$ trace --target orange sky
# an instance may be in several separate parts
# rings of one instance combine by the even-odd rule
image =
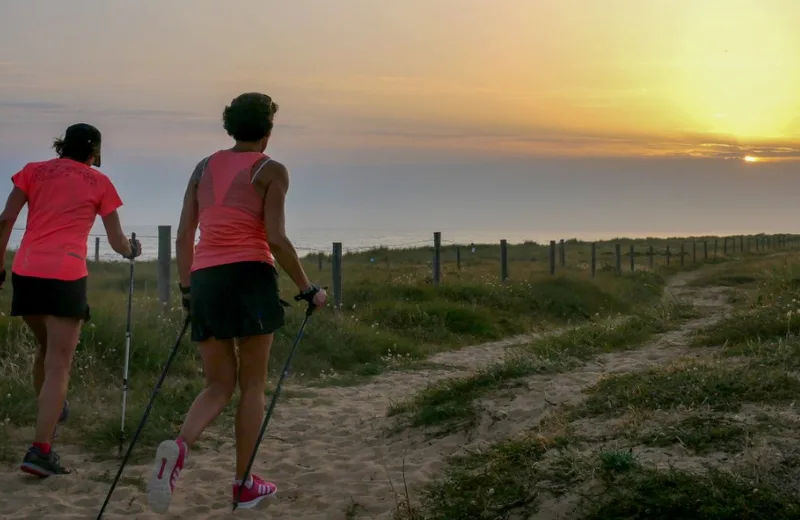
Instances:
[[[117,182],[132,221],[144,224],[176,222],[186,177],[200,158],[230,143],[219,121],[224,105],[241,92],[259,90],[271,94],[281,107],[269,151],[292,169],[291,226],[392,226],[506,230],[514,224],[523,232],[555,233],[550,227],[593,233],[741,232],[783,228],[793,222],[800,181],[792,164],[763,164],[800,158],[800,30],[800,0],[282,0],[11,0],[0,2],[0,167],[9,176],[28,160],[51,156],[50,141],[75,120],[91,121],[104,131],[104,169]],[[631,223],[643,206],[649,209],[648,219]],[[487,198],[504,201],[485,212]]]
[[[116,2],[30,0],[0,7],[0,106],[12,120],[15,103],[49,101],[89,110],[125,110],[153,117],[214,124],[224,103],[241,90],[261,89],[273,95],[283,108],[280,123],[313,129],[293,138],[293,146],[327,148],[391,147],[417,149],[485,150],[516,155],[617,155],[798,156],[800,127],[797,94],[800,90],[800,2],[790,0],[418,0],[391,2],[368,0],[323,1],[195,0]],[[135,135],[131,129],[126,142],[157,147],[151,136]],[[172,138],[204,141],[189,124]]]

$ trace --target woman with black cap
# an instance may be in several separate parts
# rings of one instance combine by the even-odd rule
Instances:
[[[11,278],[13,290],[11,316],[21,316],[37,340],[38,346],[33,369],[34,386],[38,397],[38,410],[34,441],[24,457],[20,470],[41,477],[69,473],[61,464],[51,445],[57,424],[66,419],[68,408],[66,398],[71,365],[83,323],[91,318],[87,298],[87,240],[97,215],[101,215],[112,249],[127,259],[136,258],[141,252],[140,243],[128,240],[122,230],[117,210],[123,204],[109,177],[92,167],[101,166],[101,133],[94,127],[83,122],[68,127],[63,139],[57,139],[53,145],[58,157],[47,161],[29,163],[11,178],[14,186],[0,215],[0,285],[6,280],[5,255],[12,229],[22,208],[28,203],[27,224],[21,243],[14,257]]]

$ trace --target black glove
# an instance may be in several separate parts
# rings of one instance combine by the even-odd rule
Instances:
[[[129,242],[131,250],[131,254],[125,257],[126,259],[131,260],[141,255],[141,246],[139,242],[134,238],[130,238]]]
[[[6,271],[3,267],[0,271],[0,287],[2,287],[6,279]]]
[[[315,295],[321,290],[317,285],[312,284],[310,288],[305,291],[301,292],[293,298],[298,302],[302,301],[306,301],[308,304],[307,314],[310,314],[314,310],[316,306],[313,302]]]
[[[179,284],[179,289],[182,295],[182,305],[187,314],[190,314],[191,308],[190,287],[185,287]]]

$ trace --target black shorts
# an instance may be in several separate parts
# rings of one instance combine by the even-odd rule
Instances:
[[[284,309],[280,302],[278,286],[278,273],[273,266],[264,262],[248,261],[221,265],[197,270],[191,273],[191,341],[199,342],[214,338],[222,340],[273,333],[284,324]]]
[[[87,295],[87,277],[71,281],[24,276],[12,272],[11,280],[13,289],[11,311],[11,316],[37,316],[48,315],[67,318],[77,318],[88,322],[90,318],[90,311]]]

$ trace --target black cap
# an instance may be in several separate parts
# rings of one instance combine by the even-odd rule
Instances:
[[[65,143],[87,143],[95,147],[99,147],[101,143],[101,132],[95,127],[86,123],[77,123],[68,127],[63,138]]]

